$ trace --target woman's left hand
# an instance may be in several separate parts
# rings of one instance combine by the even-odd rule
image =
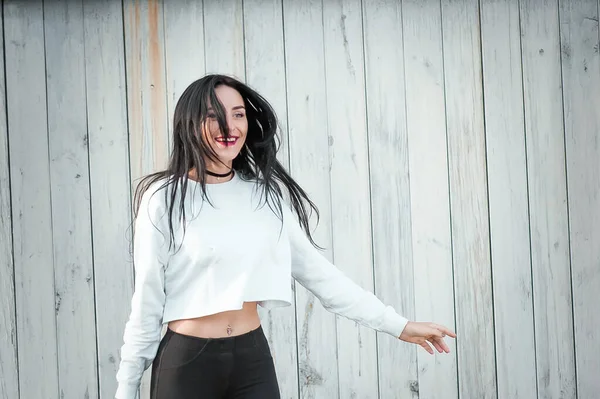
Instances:
[[[431,346],[433,346],[440,353],[448,353],[451,351],[444,340],[445,336],[456,338],[456,334],[447,328],[433,323],[425,322],[413,322],[409,321],[400,336],[399,339],[403,341],[419,345],[431,354],[435,354]]]

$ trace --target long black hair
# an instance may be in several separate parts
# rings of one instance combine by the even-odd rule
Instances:
[[[194,169],[201,185],[202,197],[207,201],[205,176],[207,159],[219,162],[214,150],[202,139],[202,127],[208,119],[209,107],[216,117],[222,135],[227,138],[229,134],[224,109],[215,92],[216,88],[223,85],[233,88],[242,96],[245,104],[248,127],[245,145],[232,163],[234,172],[239,174],[243,179],[256,181],[262,189],[261,194],[269,206],[279,218],[283,219],[282,204],[284,197],[283,186],[287,193],[291,204],[300,224],[312,244],[317,246],[311,234],[309,225],[310,213],[314,211],[318,220],[319,214],[318,209],[305,192],[292,178],[276,158],[280,143],[276,113],[266,99],[247,85],[232,77],[212,73],[197,80],[188,86],[179,99],[175,109],[173,121],[173,146],[167,169],[145,176],[136,187],[134,198],[134,217],[137,217],[142,197],[152,185],[162,180],[162,184],[156,191],[171,186],[169,190],[164,190],[165,201],[168,206],[168,222],[171,247],[174,243],[173,215],[176,207],[185,228],[186,218],[184,204],[184,200],[188,186],[188,173]]]

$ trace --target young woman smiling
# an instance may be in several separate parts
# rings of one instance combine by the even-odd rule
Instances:
[[[126,325],[119,369],[117,399],[135,399],[143,372],[152,364],[151,399],[275,399],[280,397],[273,361],[257,312],[258,305],[268,308],[290,305],[292,293],[290,283],[292,277],[316,295],[326,309],[373,329],[421,346],[429,351],[450,352],[443,337],[456,335],[444,326],[409,321],[350,280],[316,250],[309,228],[309,213],[318,209],[276,159],[278,145],[276,116],[268,102],[248,86],[228,76],[209,75],[191,84],[181,96],[174,113],[173,149],[167,170],[146,176],[137,187],[134,242],[135,285],[130,317]],[[169,326],[161,340],[162,324]]]

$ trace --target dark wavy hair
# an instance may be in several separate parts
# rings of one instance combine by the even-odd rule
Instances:
[[[276,157],[281,142],[278,136],[278,126],[276,113],[266,99],[247,85],[232,77],[216,74],[212,74],[203,77],[190,84],[182,94],[176,105],[173,121],[173,146],[167,169],[145,176],[136,187],[134,198],[134,217],[137,218],[142,197],[153,184],[163,180],[162,184],[156,191],[171,186],[169,190],[164,190],[165,202],[168,206],[168,222],[171,248],[175,241],[173,223],[174,212],[177,208],[185,229],[186,219],[184,200],[188,186],[188,173],[195,168],[201,187],[202,197],[207,202],[205,175],[206,169],[206,158],[220,163],[214,151],[202,138],[202,127],[208,119],[208,111],[209,105],[216,117],[222,136],[228,137],[229,131],[223,106],[216,96],[215,89],[223,85],[233,88],[242,96],[245,104],[248,127],[246,142],[240,153],[233,161],[233,171],[246,180],[254,180],[262,189],[261,195],[278,218],[283,219],[282,204],[284,194],[282,187],[286,190],[291,204],[310,242],[317,247],[310,231],[309,223],[311,212],[315,212],[318,222],[319,214],[318,209],[305,192],[291,177]]]

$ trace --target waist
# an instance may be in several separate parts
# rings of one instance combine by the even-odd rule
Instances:
[[[267,340],[261,325],[257,328],[240,335],[227,337],[215,338],[196,337],[175,332],[169,328],[163,338],[160,346],[164,347],[169,340],[169,348],[173,349],[175,347],[186,348],[192,352],[214,353],[231,352],[259,347],[260,346],[268,346]]]
[[[170,321],[168,324],[169,329],[177,333],[184,335],[201,338],[212,338],[233,337],[243,335],[260,327],[260,319],[257,310],[257,302],[243,302],[242,309],[223,312],[197,318],[183,319]]]

